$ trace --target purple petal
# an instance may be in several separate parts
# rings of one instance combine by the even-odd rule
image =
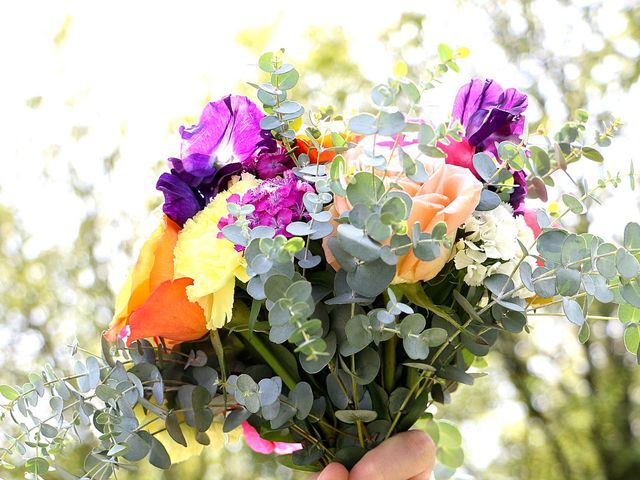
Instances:
[[[245,161],[255,153],[258,147],[270,146],[268,140],[269,138],[274,145],[275,143],[269,131],[263,131],[259,124],[264,115],[257,106],[246,97],[242,96],[230,96],[231,108],[234,113],[234,123],[232,128],[230,140],[236,161],[242,162]]]
[[[184,171],[195,177],[203,177],[210,176],[215,170],[212,159],[215,159],[211,155],[207,155],[199,153],[192,153],[181,160]]]
[[[504,96],[500,104],[500,108],[514,115],[519,115],[523,113],[526,109],[528,105],[528,99],[527,95],[513,88],[509,88],[504,92]]]
[[[484,80],[475,78],[461,88],[458,93],[455,100],[452,114],[453,120],[458,119],[467,130],[469,130],[469,121],[472,115],[481,110],[487,111],[490,108],[497,106],[500,102],[503,91],[498,83],[488,79]]]
[[[178,176],[187,184],[192,187],[197,188],[204,184],[210,183],[212,175],[204,176],[198,176],[188,172],[185,168],[183,164],[182,160],[175,158],[169,158],[168,162],[173,174]]]
[[[198,176],[208,176],[213,174],[215,170],[229,163],[242,162],[255,154],[257,149],[267,144],[269,140],[260,127],[259,122],[264,115],[254,103],[244,96],[229,95],[219,100],[206,104],[198,124],[189,128],[181,127],[180,132],[183,140],[181,156],[184,168],[188,173]]]
[[[218,193],[226,189],[229,181],[233,175],[239,174],[242,170],[242,163],[230,163],[217,170],[208,186],[209,190],[204,192],[206,203]]]
[[[505,111],[497,109],[492,109],[476,131],[468,136],[469,143],[472,145],[477,146],[481,144],[491,135],[501,128],[504,124],[509,122],[512,115]]]
[[[228,101],[230,97],[226,97],[216,102],[212,102],[206,105],[201,116],[198,124],[188,128],[180,127],[180,133],[183,138],[181,156],[183,162],[188,159],[188,163],[184,164],[185,169],[190,173],[196,173],[191,171],[191,167],[195,167],[199,171],[197,175],[205,175],[213,173],[216,152],[222,144],[228,143],[229,129],[232,124],[232,112]],[[206,158],[206,172],[202,173],[204,166],[201,162]]]
[[[173,173],[163,173],[159,178],[155,187],[163,193],[165,200],[163,207],[163,212],[179,225],[183,226],[186,221],[193,216],[204,207],[202,200],[198,193],[178,176]]]
[[[528,101],[527,95],[513,88],[504,91],[496,81],[475,79],[460,89],[455,101],[452,115],[454,119],[460,120],[466,131],[466,135],[470,144],[475,145],[478,151],[489,151],[495,154],[495,143],[507,140],[516,142],[524,130],[524,118],[523,113],[527,107]]]
[[[515,216],[524,214],[525,208],[525,200],[528,190],[526,180],[526,173],[523,171],[513,172],[514,184],[514,190],[510,197],[509,203],[513,208]]]

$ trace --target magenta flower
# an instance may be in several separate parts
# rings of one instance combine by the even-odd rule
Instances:
[[[254,174],[261,179],[270,179],[283,174],[284,172],[293,168],[295,164],[290,156],[286,154],[286,150],[280,145],[276,145],[274,149],[263,149],[254,156],[249,158],[243,162],[243,166],[244,170]]]
[[[237,194],[229,197],[227,202],[242,205],[252,204],[255,208],[253,212],[246,217],[250,228],[254,228],[258,226],[266,226],[274,228],[277,235],[283,235],[289,238],[293,236],[286,231],[286,227],[294,221],[309,221],[309,216],[304,207],[303,200],[304,193],[315,191],[311,185],[301,180],[291,171],[287,169],[283,176],[264,181],[257,187],[246,192],[241,198]],[[220,229],[234,222],[234,217],[230,215],[221,219],[218,225]]]
[[[190,127],[181,127],[179,131],[182,138],[181,158],[169,158],[170,173],[162,173],[155,188],[163,192],[165,199],[163,210],[168,216],[181,226],[207,204],[214,195],[225,188],[231,176],[241,172],[244,163],[248,162],[263,150],[275,150],[277,144],[270,133],[261,129],[259,123],[264,115],[256,105],[247,98],[242,96],[229,95],[219,100],[207,104],[201,116],[198,124]]]

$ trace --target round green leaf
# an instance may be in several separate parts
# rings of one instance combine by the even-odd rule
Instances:
[[[12,401],[18,398],[19,397],[19,393],[12,387],[8,385],[0,385],[0,395],[1,395],[5,398],[10,401]]]
[[[581,283],[581,275],[577,270],[562,268],[558,268],[556,275],[556,289],[558,294],[564,296],[572,296],[578,293]]]
[[[352,117],[349,121],[348,126],[351,131],[358,134],[369,135],[375,134],[378,130],[377,121],[376,117],[368,113],[362,113]]]
[[[356,377],[356,382],[360,385],[367,385],[375,379],[380,370],[380,358],[377,352],[371,348],[366,348],[355,355],[355,369],[354,373]]]
[[[578,303],[578,302],[571,298],[563,298],[562,305],[563,311],[568,320],[577,325],[580,326],[584,323],[585,318],[582,309]]]
[[[640,346],[640,325],[634,323],[626,326],[624,333],[624,343],[627,350],[631,353],[636,354]]]
[[[608,243],[603,243],[598,247],[597,252],[596,267],[599,273],[607,279],[611,279],[617,277],[616,256],[617,249],[615,245]]]
[[[579,199],[573,195],[569,194],[563,194],[562,197],[563,202],[567,207],[570,211],[576,214],[582,214],[586,212],[586,208],[583,202]]]
[[[626,279],[630,279],[635,277],[639,274],[640,266],[638,260],[624,249],[621,248],[617,250],[615,257],[616,267],[621,276]]]
[[[448,333],[445,329],[438,327],[433,327],[435,328],[430,328],[424,331],[421,336],[426,343],[430,347],[436,347],[442,345],[446,341],[448,337]]]
[[[631,222],[626,225],[624,232],[624,244],[625,248],[629,250],[640,249],[640,224],[635,222]]]
[[[336,410],[335,413],[335,417],[339,420],[345,423],[354,424],[359,421],[366,423],[374,421],[377,417],[377,412],[369,410]]]
[[[258,63],[260,69],[265,72],[270,73],[274,71],[275,69],[273,65],[273,61],[274,53],[272,52],[266,52],[260,56]]]

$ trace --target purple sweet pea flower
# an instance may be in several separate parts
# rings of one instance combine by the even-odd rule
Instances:
[[[514,181],[514,192],[510,195],[509,204],[513,207],[514,215],[515,216],[523,215],[525,211],[525,200],[528,190],[526,179],[526,174],[523,170],[512,172]]]
[[[266,226],[274,228],[276,235],[283,235],[288,238],[293,236],[285,230],[287,226],[294,221],[306,221],[310,219],[303,203],[303,197],[306,192],[314,192],[313,186],[301,180],[291,171],[285,171],[283,176],[264,181],[256,187],[248,191],[242,196],[235,194],[228,198],[228,202],[243,205],[251,204],[255,207],[253,212],[247,216],[250,229],[259,226]],[[218,226],[220,230],[235,221],[232,215],[220,219]]]
[[[171,173],[163,173],[157,181],[156,188],[163,193],[165,200],[163,207],[163,211],[174,221],[181,226],[190,218],[204,207],[204,200],[202,196],[196,188],[192,187],[187,183],[172,169]]]
[[[507,140],[517,142],[519,137],[523,132],[525,119],[523,114],[529,104],[527,95],[515,89],[510,88],[504,91],[498,83],[492,80],[474,79],[459,90],[454,103],[452,118],[459,120],[466,130],[466,136],[470,144],[476,147],[477,152],[488,150],[495,154],[495,143]]]
[[[505,141],[519,142],[524,129],[525,118],[523,114],[528,104],[527,95],[513,88],[505,90],[496,82],[492,80],[474,79],[459,90],[454,103],[452,118],[459,121],[465,129],[465,138],[460,142],[451,142],[447,145],[441,143],[437,145],[447,154],[446,163],[467,166],[478,178],[471,157],[476,153],[485,151],[498,158],[496,144]],[[510,170],[514,178],[514,188],[509,201],[514,210],[514,215],[521,215],[524,210],[524,202],[527,192],[526,176],[524,172]]]
[[[163,174],[158,181],[156,188],[162,191],[165,197],[163,211],[181,226],[201,209],[221,190],[225,189],[230,177],[241,172],[244,163],[248,162],[263,150],[275,150],[277,144],[270,133],[261,129],[259,123],[264,116],[257,106],[247,98],[242,96],[229,95],[219,100],[207,104],[197,125],[179,128],[182,139],[181,157],[168,159],[172,172]]]

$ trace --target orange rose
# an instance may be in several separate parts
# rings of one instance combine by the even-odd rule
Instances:
[[[307,135],[302,135],[296,138],[297,152],[299,154],[308,154],[311,163],[318,163],[318,150]],[[331,161],[336,157],[336,152],[332,151],[323,151],[319,156],[319,163],[326,163]],[[331,135],[323,135],[316,141],[324,148],[330,148],[334,146]],[[346,134],[340,134],[341,136],[346,142],[357,141],[359,137],[351,133]]]
[[[479,202],[482,185],[468,169],[453,165],[446,165],[443,160],[430,160],[422,163],[429,176],[428,180],[422,183],[415,182],[405,178],[398,180],[398,172],[388,171],[385,183],[389,183],[389,179],[400,185],[404,191],[412,197],[413,203],[407,222],[408,227],[408,235],[412,236],[412,225],[419,221],[423,232],[430,233],[436,224],[443,221],[447,226],[447,235],[454,235],[459,227],[470,217]],[[396,275],[392,283],[412,283],[432,279],[444,266],[450,255],[450,250],[441,246],[441,254],[437,259],[430,261],[419,260],[411,251],[398,259]],[[359,160],[362,149],[358,147],[344,155],[347,162],[347,171],[364,169]],[[335,218],[352,208],[346,197],[335,196],[331,209]],[[339,266],[324,241],[323,245],[327,261],[337,270]]]
[[[174,250],[180,228],[175,222],[165,216],[161,224],[143,245],[137,261],[116,299],[115,313],[105,337],[113,343],[126,325],[131,329],[127,339],[129,343],[138,339],[152,337],[162,337],[175,343],[201,338],[207,331],[203,311],[197,304],[193,304],[187,300],[185,289],[193,281],[189,278],[173,281],[174,269]]]

